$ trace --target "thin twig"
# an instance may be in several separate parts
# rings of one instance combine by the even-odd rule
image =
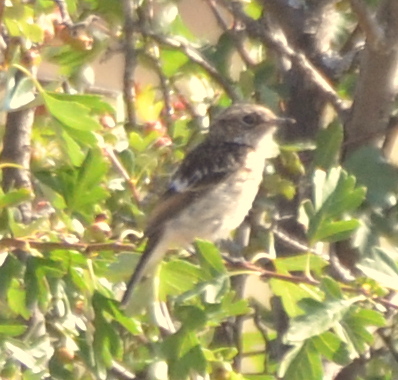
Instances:
[[[117,242],[99,243],[78,243],[56,242],[44,242],[32,239],[12,238],[4,238],[0,240],[0,249],[11,249],[16,248],[27,251],[31,248],[42,251],[63,250],[73,250],[84,253],[89,254],[93,252],[105,251],[122,252],[126,251],[129,252],[136,250],[136,245],[130,244],[125,244]],[[237,270],[241,272],[256,274],[264,278],[272,278],[299,284],[306,284],[315,286],[319,286],[320,282],[303,276],[278,273],[264,269],[249,262],[239,261],[232,261],[228,256],[223,256],[226,262],[227,269]],[[345,285],[340,287],[344,291],[364,295],[367,299],[370,295],[363,290]],[[398,309],[397,305],[386,299],[382,298],[372,298],[373,301],[381,304],[389,308]]]
[[[161,91],[164,103],[165,117],[165,122],[167,127],[170,128],[173,124],[173,120],[172,116],[174,112],[172,104],[170,95],[171,91],[170,87],[171,87],[169,79],[165,76],[159,58],[151,54],[145,53],[145,58],[150,60],[155,71],[158,76],[160,85],[160,91]]]
[[[61,15],[62,21],[63,24],[70,27],[71,26],[73,26],[73,22],[69,14],[66,2],[64,1],[66,0],[54,0],[58,7]]]
[[[209,63],[199,52],[199,51],[186,42],[169,37],[158,34],[151,31],[147,31],[146,34],[161,45],[173,49],[178,50],[184,53],[190,60],[198,65],[202,68],[209,74],[211,78],[219,84],[230,98],[235,102],[241,100],[241,98],[235,90],[230,81],[218,72],[216,68]]]
[[[106,145],[103,149],[105,153],[111,161],[114,166],[119,172],[125,180],[131,192],[136,203],[137,204],[141,203],[140,202],[140,196],[138,191],[133,181],[129,175],[127,171],[122,164],[115,154],[112,148]]]
[[[15,238],[4,238],[0,240],[0,249],[4,249],[17,248],[23,250],[29,250],[30,247],[41,251],[62,250],[73,250],[85,253],[88,253],[102,251],[106,251],[121,252],[126,251],[130,252],[135,250],[137,246],[130,244],[125,244],[117,242],[101,243],[78,243],[56,242],[43,242],[38,240]]]
[[[254,67],[255,63],[251,58],[245,49],[240,33],[234,29],[229,28],[227,24],[221,14],[219,9],[216,5],[215,0],[205,0],[211,10],[217,22],[220,27],[225,33],[229,33],[232,37],[233,42],[234,42],[238,53],[245,64],[249,67]]]
[[[300,251],[309,252],[314,254],[325,258],[328,259],[324,253],[310,247],[294,238],[293,238],[283,231],[278,227],[273,227],[272,230],[273,233],[284,242],[288,244],[292,247],[297,249]]]

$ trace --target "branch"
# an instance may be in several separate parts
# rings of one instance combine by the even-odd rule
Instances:
[[[73,250],[88,254],[92,252],[105,251],[121,252],[126,251],[134,251],[137,246],[130,244],[125,244],[117,242],[101,243],[91,243],[93,244],[84,243],[51,242],[44,242],[32,239],[10,238],[4,238],[0,240],[0,249],[15,249],[28,250],[31,248],[43,251],[60,250],[58,249]]]
[[[124,40],[125,48],[123,82],[123,92],[127,115],[127,123],[126,130],[133,129],[136,124],[135,99],[134,78],[134,72],[137,64],[136,57],[136,53],[134,43],[134,17],[133,19],[134,10],[131,0],[123,0],[123,7],[125,16],[124,27]]]
[[[367,42],[375,49],[383,48],[384,50],[386,47],[384,41],[384,34],[382,29],[370,12],[364,3],[360,0],[350,0],[352,10],[356,13],[360,27],[365,34],[367,38]]]
[[[104,146],[103,150],[110,160],[114,166],[119,172],[125,180],[127,184],[130,189],[134,199],[137,205],[140,203],[140,196],[138,191],[133,181],[124,167],[115,154],[113,150],[110,146]]]
[[[69,27],[73,26],[73,22],[69,14],[66,2],[64,1],[66,0],[54,0],[58,7],[61,15],[62,21],[62,23]]]
[[[210,8],[217,22],[220,27],[225,33],[229,33],[232,37],[233,42],[235,43],[236,49],[244,63],[249,67],[255,66],[255,62],[251,58],[245,49],[243,43],[240,32],[233,29],[229,28],[227,24],[224,20],[220,12],[218,7],[216,5],[215,0],[206,0],[206,2]]]
[[[383,143],[383,138],[387,131],[397,92],[395,79],[398,71],[398,42],[396,37],[398,33],[398,2],[394,0],[384,0],[380,2],[375,21],[379,23],[379,28],[383,28],[382,40],[376,46],[368,37],[365,48],[361,56],[361,64],[359,77],[356,86],[353,105],[349,119],[345,125],[347,146],[344,153],[346,157],[362,146],[371,145],[380,148]],[[358,141],[358,136],[366,136],[366,141]]]
[[[279,39],[272,33],[260,22],[254,20],[245,14],[241,8],[241,6],[235,2],[230,2],[226,0],[217,0],[239,20],[246,26],[246,30],[249,36],[262,40],[266,45],[281,55],[288,59],[301,70],[306,77],[323,93],[325,97],[333,106],[342,119],[345,120],[349,104],[340,98],[332,86],[303,53],[294,49],[286,42]]]
[[[13,189],[18,189],[22,188],[27,189],[33,194],[33,188],[31,180],[30,166],[31,154],[31,136],[34,117],[35,107],[27,108],[23,107],[13,112],[8,112],[6,119],[5,130],[3,141],[3,149],[0,155],[0,159],[1,163],[12,164],[16,165],[4,166],[3,170],[2,187],[5,193]],[[26,51],[22,53],[22,60],[27,61],[24,67],[26,74],[20,70],[16,70],[15,77],[16,88],[21,81],[26,79],[29,72],[33,81],[36,77],[37,68],[33,60],[31,61],[32,55],[32,51]],[[26,201],[18,206],[21,216],[22,222],[26,224],[30,222],[32,217],[32,206],[30,201]],[[32,96],[34,91],[32,90]]]
[[[225,77],[218,72],[216,68],[211,65],[198,51],[186,42],[171,38],[166,36],[160,35],[151,31],[145,31],[146,35],[150,37],[161,45],[173,49],[178,50],[184,53],[190,60],[198,65],[206,71],[210,76],[215,81],[219,84],[230,98],[234,102],[242,100],[231,84]]]

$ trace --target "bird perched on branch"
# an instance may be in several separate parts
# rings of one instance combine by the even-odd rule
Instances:
[[[251,208],[263,176],[266,158],[275,156],[274,133],[279,125],[285,123],[287,119],[279,118],[270,110],[260,105],[236,104],[223,111],[210,126],[208,135],[203,142],[186,155],[164,194],[150,217],[145,234],[148,239],[146,247],[130,280],[121,302],[123,307],[127,305],[134,289],[140,282],[153,275],[156,268],[169,248],[187,246],[197,238],[214,241],[226,238],[236,228],[241,224]]]

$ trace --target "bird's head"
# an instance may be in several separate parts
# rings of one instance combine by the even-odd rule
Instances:
[[[262,142],[263,138],[272,139],[277,127],[283,124],[292,122],[291,119],[277,117],[273,112],[264,106],[251,104],[235,104],[222,112],[214,121],[210,127],[209,134],[214,140],[239,143],[255,147]]]

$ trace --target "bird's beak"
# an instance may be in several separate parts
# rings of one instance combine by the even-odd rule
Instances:
[[[281,117],[273,120],[273,123],[278,126],[285,125],[289,126],[294,125],[296,124],[296,120],[292,118],[288,118]]]

